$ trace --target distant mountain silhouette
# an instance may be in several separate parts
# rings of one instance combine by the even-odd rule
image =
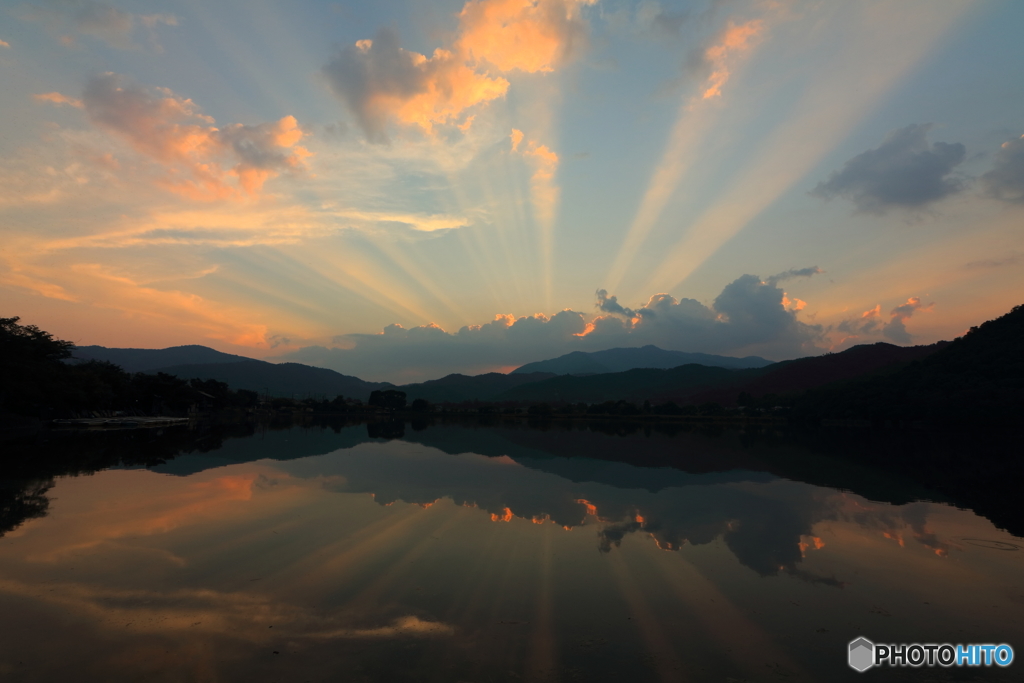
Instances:
[[[161,349],[111,348],[95,345],[74,347],[72,354],[72,362],[94,360],[111,362],[128,372],[149,372],[169,366],[243,362],[253,360],[246,357],[220,352],[208,347],[197,345],[180,346]]]
[[[649,400],[656,404],[671,401],[681,404],[715,402],[725,405],[735,405],[739,394],[744,391],[756,398],[770,394],[782,395],[805,391],[838,381],[850,380],[881,372],[893,371],[912,361],[927,357],[950,343],[942,342],[930,346],[900,347],[885,343],[857,346],[842,352],[777,363],[758,368],[736,369],[689,364],[669,369],[635,369],[623,372],[579,376],[564,375],[514,388],[496,396],[496,400],[535,402],[579,402],[594,403],[623,400],[637,402]]]
[[[658,394],[676,395],[706,387],[730,383],[735,380],[735,372],[764,372],[760,369],[743,371],[693,364],[670,369],[634,369],[623,372],[581,376],[563,375],[517,387],[497,396],[496,400],[531,402],[541,402],[598,403],[617,400],[642,401]]]
[[[268,392],[273,396],[304,398],[310,396],[322,395],[329,399],[339,395],[366,401],[373,390],[393,388],[391,383],[367,382],[355,377],[344,375],[331,370],[294,363],[275,364],[263,361],[247,359],[238,362],[194,364],[155,368],[153,372],[162,372],[186,379],[214,379],[228,384],[232,390],[246,389],[261,393]]]
[[[491,373],[473,376],[458,374],[452,374],[440,379],[397,387],[407,393],[407,400],[411,402],[419,397],[434,403],[450,402],[457,403],[476,400],[483,401],[491,401],[504,392],[519,386],[540,381],[554,377],[552,373],[538,373],[513,374]]]
[[[691,353],[667,350],[651,345],[634,348],[617,348],[594,352],[575,351],[553,359],[526,364],[512,371],[512,374],[546,372],[562,375],[566,374],[577,375],[616,373],[638,368],[652,368],[667,369],[689,364],[735,369],[758,368],[771,365],[772,361],[755,356],[740,358],[700,353]]]

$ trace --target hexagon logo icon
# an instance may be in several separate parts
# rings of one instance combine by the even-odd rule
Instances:
[[[859,637],[849,643],[848,660],[849,666],[859,672],[863,672],[873,666],[874,662],[874,644],[870,641],[863,637]]]

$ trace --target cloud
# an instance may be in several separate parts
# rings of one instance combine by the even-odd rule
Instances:
[[[762,34],[765,26],[763,20],[753,20],[740,24],[730,20],[725,28],[712,45],[692,55],[689,64],[692,70],[707,72],[706,80],[700,98],[706,100],[720,97],[722,88],[730,77],[735,57],[750,50],[753,46],[754,39]]]
[[[970,262],[964,265],[964,269],[987,269],[998,268],[1010,265],[1015,265],[1020,262],[1022,256],[1018,252],[998,258],[978,260]]]
[[[331,88],[347,105],[368,137],[374,142],[385,142],[388,119],[393,117],[401,123],[419,126],[429,134],[436,125],[455,123],[466,109],[504,96],[509,84],[507,80],[479,73],[467,65],[464,60],[450,51],[438,48],[430,58],[400,48],[398,36],[391,29],[381,29],[374,40],[362,40],[341,50],[322,70]]]
[[[881,214],[893,207],[917,208],[946,197],[963,189],[963,181],[948,177],[956,166],[964,160],[966,151],[963,144],[938,142],[929,146],[926,136],[933,124],[912,124],[890,133],[878,148],[869,150],[847,161],[842,170],[833,172],[827,180],[818,184],[810,194],[825,199],[844,197],[854,202],[858,212]]]
[[[510,136],[511,142],[511,150],[513,153],[517,151],[519,146],[526,135],[520,130],[514,128]]]
[[[789,270],[767,278],[766,282],[773,284],[780,282],[789,280],[798,277],[810,277],[825,272],[816,266],[812,267],[799,269],[795,268]]]
[[[51,92],[49,93],[33,94],[33,98],[40,102],[47,102],[57,106],[70,106],[76,108],[83,108],[83,104],[81,100],[69,97],[57,92]]]
[[[452,334],[433,324],[409,328],[390,324],[379,334],[346,334],[334,338],[339,348],[307,347],[281,358],[318,365],[369,379],[409,382],[438,377],[455,372],[472,373],[511,369],[528,362],[554,357],[573,351],[594,351],[608,348],[652,344],[668,349],[717,353],[758,353],[772,357],[793,357],[815,352],[825,330],[819,325],[809,325],[797,319],[798,311],[786,305],[787,295],[782,289],[753,275],[745,275],[726,286],[710,308],[693,299],[677,299],[667,294],[655,294],[642,306],[635,309],[624,307],[604,290],[597,290],[598,306],[602,314],[588,321],[585,314],[567,309],[551,316],[541,314],[519,317],[500,315],[485,325],[466,326]]]
[[[993,168],[981,177],[991,195],[997,198],[1015,202],[1024,202],[1024,135],[1020,138],[1003,143],[996,155]]]
[[[487,442],[468,436],[455,447],[432,427],[386,445],[361,444],[317,458],[293,459],[279,465],[295,479],[338,481],[335,492],[373,494],[377,504],[388,505],[398,501],[425,507],[446,498],[456,505],[471,507],[497,523],[517,520],[550,521],[569,530],[584,529],[589,539],[596,535],[598,551],[609,552],[632,533],[664,550],[678,550],[687,545],[705,545],[721,539],[741,564],[766,577],[783,571],[828,584],[828,579],[797,570],[807,550],[824,546],[813,527],[822,520],[846,521],[841,508],[857,505],[858,524],[903,526],[891,507],[867,510],[859,497],[836,493],[822,495],[806,484],[779,481],[769,486],[744,486],[741,482],[771,481],[772,475],[738,471],[695,474],[676,471],[667,475],[633,478],[630,486],[620,484],[611,470],[593,479],[593,473],[576,470],[557,439],[535,431],[527,440],[509,432]],[[670,441],[656,436],[633,441],[635,445],[649,451],[706,451],[707,440],[676,435]],[[578,430],[575,444],[587,453],[621,449],[622,436]],[[496,453],[515,453],[524,447],[549,457],[541,459]]]
[[[234,177],[245,194],[257,194],[266,180],[276,176],[282,171],[300,169],[310,154],[306,149],[297,145],[304,135],[294,116],[286,116],[276,122],[253,125],[234,124],[219,130],[211,117],[203,115],[192,100],[178,96],[166,88],[147,89],[135,84],[130,84],[117,74],[108,73],[89,79],[80,102],[90,120],[99,126],[124,138],[137,151],[162,164],[166,172],[160,183],[166,188],[194,199],[207,200],[236,196],[238,191],[227,179]],[[48,101],[56,101],[47,94]]]
[[[371,141],[387,142],[386,127],[391,118],[401,124],[417,126],[429,135],[440,125],[459,125],[466,131],[472,119],[461,120],[468,110],[505,96],[510,84],[507,79],[491,72],[549,72],[570,58],[584,40],[586,33],[579,8],[597,0],[470,0],[459,13],[459,29],[452,45],[437,48],[430,57],[403,49],[396,33],[392,29],[381,28],[374,39],[361,40],[340,50],[322,70],[332,91],[345,103]]]
[[[883,324],[881,313],[881,303],[866,311],[858,318],[844,320],[837,325],[836,330],[849,335],[839,343],[862,337],[883,337],[897,343],[908,344],[912,342],[912,337],[906,328],[905,321],[911,318],[916,311],[930,311],[935,304],[923,306],[919,297],[910,297],[905,303],[897,306],[890,312],[890,321]]]
[[[460,34],[455,43],[456,49],[471,63],[492,66],[502,72],[521,71],[529,73],[550,72],[570,58],[586,40],[586,26],[580,16],[581,6],[594,4],[597,0],[469,0],[460,13]]]
[[[923,306],[919,297],[910,297],[907,302],[894,308],[890,313],[890,321],[882,329],[883,336],[898,343],[907,344],[911,343],[912,337],[906,329],[905,322],[913,316],[914,312],[919,310],[930,311],[934,304]]]
[[[634,317],[634,312],[630,309],[622,306],[617,302],[617,297],[613,295],[609,295],[605,289],[599,289],[596,291],[597,301],[596,307],[600,310],[607,313],[622,315],[630,318]]]
[[[139,46],[133,40],[133,36],[139,27],[153,31],[158,25],[177,26],[178,22],[175,16],[168,14],[143,15],[126,12],[108,4],[91,0],[67,0],[63,2],[49,4],[46,8],[32,7],[22,12],[23,18],[32,21],[40,21],[52,29],[61,32],[69,30],[92,37],[116,49],[135,49]],[[73,45],[74,39],[69,36],[62,36],[60,41],[67,45]]]
[[[0,40],[0,47],[6,48],[10,48],[11,47],[9,43],[3,40]]]

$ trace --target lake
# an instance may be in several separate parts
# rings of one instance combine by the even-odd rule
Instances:
[[[564,425],[341,424],[213,433],[174,430],[48,438],[46,448],[79,475],[7,479],[0,553],[0,678],[9,681],[684,681],[1021,680],[1021,662],[1005,667],[874,668],[862,674],[847,666],[848,643],[861,635],[874,643],[1024,644],[1024,542],[955,498],[899,474],[831,457],[826,452],[773,435],[590,423]],[[999,525],[1019,532],[997,512],[1017,507],[1016,501],[990,502]],[[828,436],[848,448],[850,439],[839,433]]]

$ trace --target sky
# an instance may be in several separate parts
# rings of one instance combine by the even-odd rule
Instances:
[[[824,2],[805,0],[470,0],[349,2],[2,0],[0,12],[0,312],[82,345],[146,348],[199,344],[250,357],[305,362],[374,381],[414,382],[449,374],[501,371],[573,351],[653,344],[668,349],[780,360],[837,351],[864,343],[925,344],[955,336],[1024,302],[1024,3],[987,1]]]

